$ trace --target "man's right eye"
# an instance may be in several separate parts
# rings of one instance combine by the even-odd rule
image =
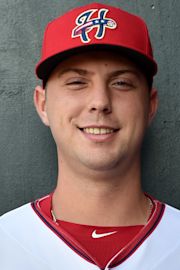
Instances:
[[[65,82],[65,85],[70,89],[78,90],[83,88],[87,86],[87,81],[83,79],[75,78],[77,79],[73,78],[75,79],[70,79]]]
[[[81,84],[85,84],[83,81],[79,80],[72,80],[74,81],[67,82],[66,85],[72,85],[77,84],[77,85]]]

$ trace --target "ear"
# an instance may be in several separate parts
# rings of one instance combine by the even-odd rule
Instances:
[[[38,114],[42,121],[46,126],[49,126],[49,122],[46,110],[46,95],[45,88],[44,90],[41,86],[37,86],[34,91],[34,104]]]
[[[148,123],[148,125],[150,125],[156,114],[158,107],[158,96],[157,91],[154,87],[152,90],[151,88],[150,97],[149,103],[150,101],[149,108]]]

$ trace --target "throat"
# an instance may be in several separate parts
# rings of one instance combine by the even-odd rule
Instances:
[[[99,194],[99,189],[89,192],[82,192],[78,193],[73,190],[69,190],[69,194],[68,192],[62,192],[68,196],[66,197],[55,192],[53,196],[52,203],[52,207],[53,211],[52,215],[56,219],[58,219],[79,224],[91,225],[104,226],[124,226],[139,225],[146,224],[152,209],[153,205],[151,199],[142,194],[142,199],[140,200],[135,199],[131,198],[124,193],[123,195],[116,191],[106,192]]]

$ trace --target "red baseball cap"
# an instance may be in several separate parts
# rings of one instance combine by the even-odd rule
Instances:
[[[139,17],[129,13],[119,8],[99,3],[93,3],[73,9],[49,23],[46,28],[43,41],[41,58],[36,67],[36,73],[39,78],[46,82],[49,76],[58,63],[75,54],[90,50],[99,49],[103,49],[116,51],[130,58],[140,65],[147,75],[151,78],[157,73],[157,65],[154,59],[148,30],[145,22]]]

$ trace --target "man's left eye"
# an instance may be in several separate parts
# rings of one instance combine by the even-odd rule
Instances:
[[[129,84],[125,81],[117,81],[113,84],[122,85],[127,85]]]
[[[112,82],[112,86],[116,88],[123,89],[128,89],[133,87],[133,84],[130,82],[126,80],[116,80]]]

